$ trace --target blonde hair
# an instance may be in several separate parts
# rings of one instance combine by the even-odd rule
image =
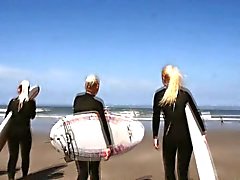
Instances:
[[[88,87],[92,87],[93,85],[101,83],[100,82],[100,80],[98,76],[93,74],[89,75],[86,77],[85,84],[86,89]]]
[[[166,65],[162,70],[162,79],[163,83],[167,88],[163,96],[163,97],[159,103],[161,105],[171,105],[175,103],[178,93],[179,90],[182,85],[182,76],[177,67],[170,65]]]

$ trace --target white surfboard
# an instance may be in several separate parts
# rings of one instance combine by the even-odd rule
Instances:
[[[2,122],[0,126],[0,151],[1,151],[6,143],[7,139],[7,132],[9,127],[10,121],[12,114],[12,112],[9,112],[5,119]],[[29,99],[33,99],[38,95],[40,90],[39,86],[34,86],[30,89],[29,94]]]
[[[9,122],[8,124],[10,117],[11,119],[12,113],[13,112],[9,112],[5,119],[3,120],[0,126],[0,151],[1,151],[6,143],[7,139],[7,136],[6,136],[9,125]]]
[[[56,150],[72,160],[92,160],[101,158],[105,157],[104,151],[106,148],[106,144],[101,126],[100,124],[99,117],[96,112],[90,112],[86,113],[82,113],[75,115],[69,115],[59,120],[51,129],[50,134],[51,143]],[[112,155],[116,155],[124,153],[130,150],[142,141],[144,134],[144,127],[141,122],[133,120],[129,118],[125,118],[119,115],[114,115],[109,113],[105,115],[109,125],[109,126],[113,147]]]
[[[192,142],[193,148],[193,152],[195,157],[198,173],[200,180],[216,180],[218,179],[213,161],[209,147],[207,142],[203,140],[202,134],[197,121],[195,117],[189,104],[187,104],[185,110],[187,118],[188,125]]]
[[[33,99],[38,95],[40,91],[40,87],[36,85],[34,86],[32,86],[29,91],[29,99]]]

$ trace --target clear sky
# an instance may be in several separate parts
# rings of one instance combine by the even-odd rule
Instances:
[[[37,99],[38,104],[61,105],[71,105],[75,95],[84,90],[84,79],[89,74],[98,74],[101,80],[101,86],[98,96],[102,98],[107,105],[152,105],[152,100],[155,90],[162,86],[160,73],[163,66],[167,64],[172,64],[178,66],[184,76],[185,86],[190,89],[198,105],[240,105],[240,1],[234,0],[5,0],[0,2],[0,104],[7,104],[10,99],[16,95],[16,87],[21,80],[28,79],[32,85],[37,84],[41,86],[41,92]]]

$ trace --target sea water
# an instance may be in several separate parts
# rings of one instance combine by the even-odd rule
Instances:
[[[240,128],[240,107],[200,107],[199,111],[201,113],[205,123],[208,129],[212,129],[222,127],[218,125],[225,123],[224,124],[224,128]],[[33,131],[39,131],[50,132],[51,127],[62,117],[69,114],[72,114],[73,111],[71,106],[37,106],[37,113],[36,118],[32,122],[32,127]],[[126,106],[107,106],[107,110],[113,113],[119,114],[126,117],[132,118],[133,120],[137,120],[141,121],[144,125],[146,130],[149,131],[151,130],[152,110],[152,106]],[[2,121],[5,115],[6,110],[6,106],[0,106],[0,122]],[[161,128],[163,125],[163,121],[161,121]]]

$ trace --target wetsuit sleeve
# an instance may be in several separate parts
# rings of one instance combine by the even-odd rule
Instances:
[[[77,113],[78,111],[78,104],[77,106],[78,102],[78,97],[76,96],[73,103],[73,113]]]
[[[5,118],[6,118],[8,114],[11,110],[11,106],[12,106],[13,99],[11,99],[9,103],[6,111],[4,119]]]
[[[195,101],[191,93],[190,92],[189,90],[187,93],[188,94],[188,98],[189,104],[192,109],[194,114],[203,133],[204,135],[206,132],[206,131],[204,123],[197,108],[196,102]]]
[[[159,100],[158,95],[159,94],[155,93],[153,101],[153,111],[152,126],[153,138],[157,138],[158,136],[159,127],[160,121],[160,115],[161,109],[159,105]]]
[[[110,133],[109,128],[105,115],[104,111],[104,107],[102,103],[100,103],[101,108],[99,112],[100,117],[102,122],[102,124],[105,134],[107,138],[107,142],[105,143],[107,143],[107,147],[111,146],[112,145]]]
[[[36,115],[36,104],[35,100],[31,100],[28,102],[32,103],[30,105],[30,119],[34,119]]]

